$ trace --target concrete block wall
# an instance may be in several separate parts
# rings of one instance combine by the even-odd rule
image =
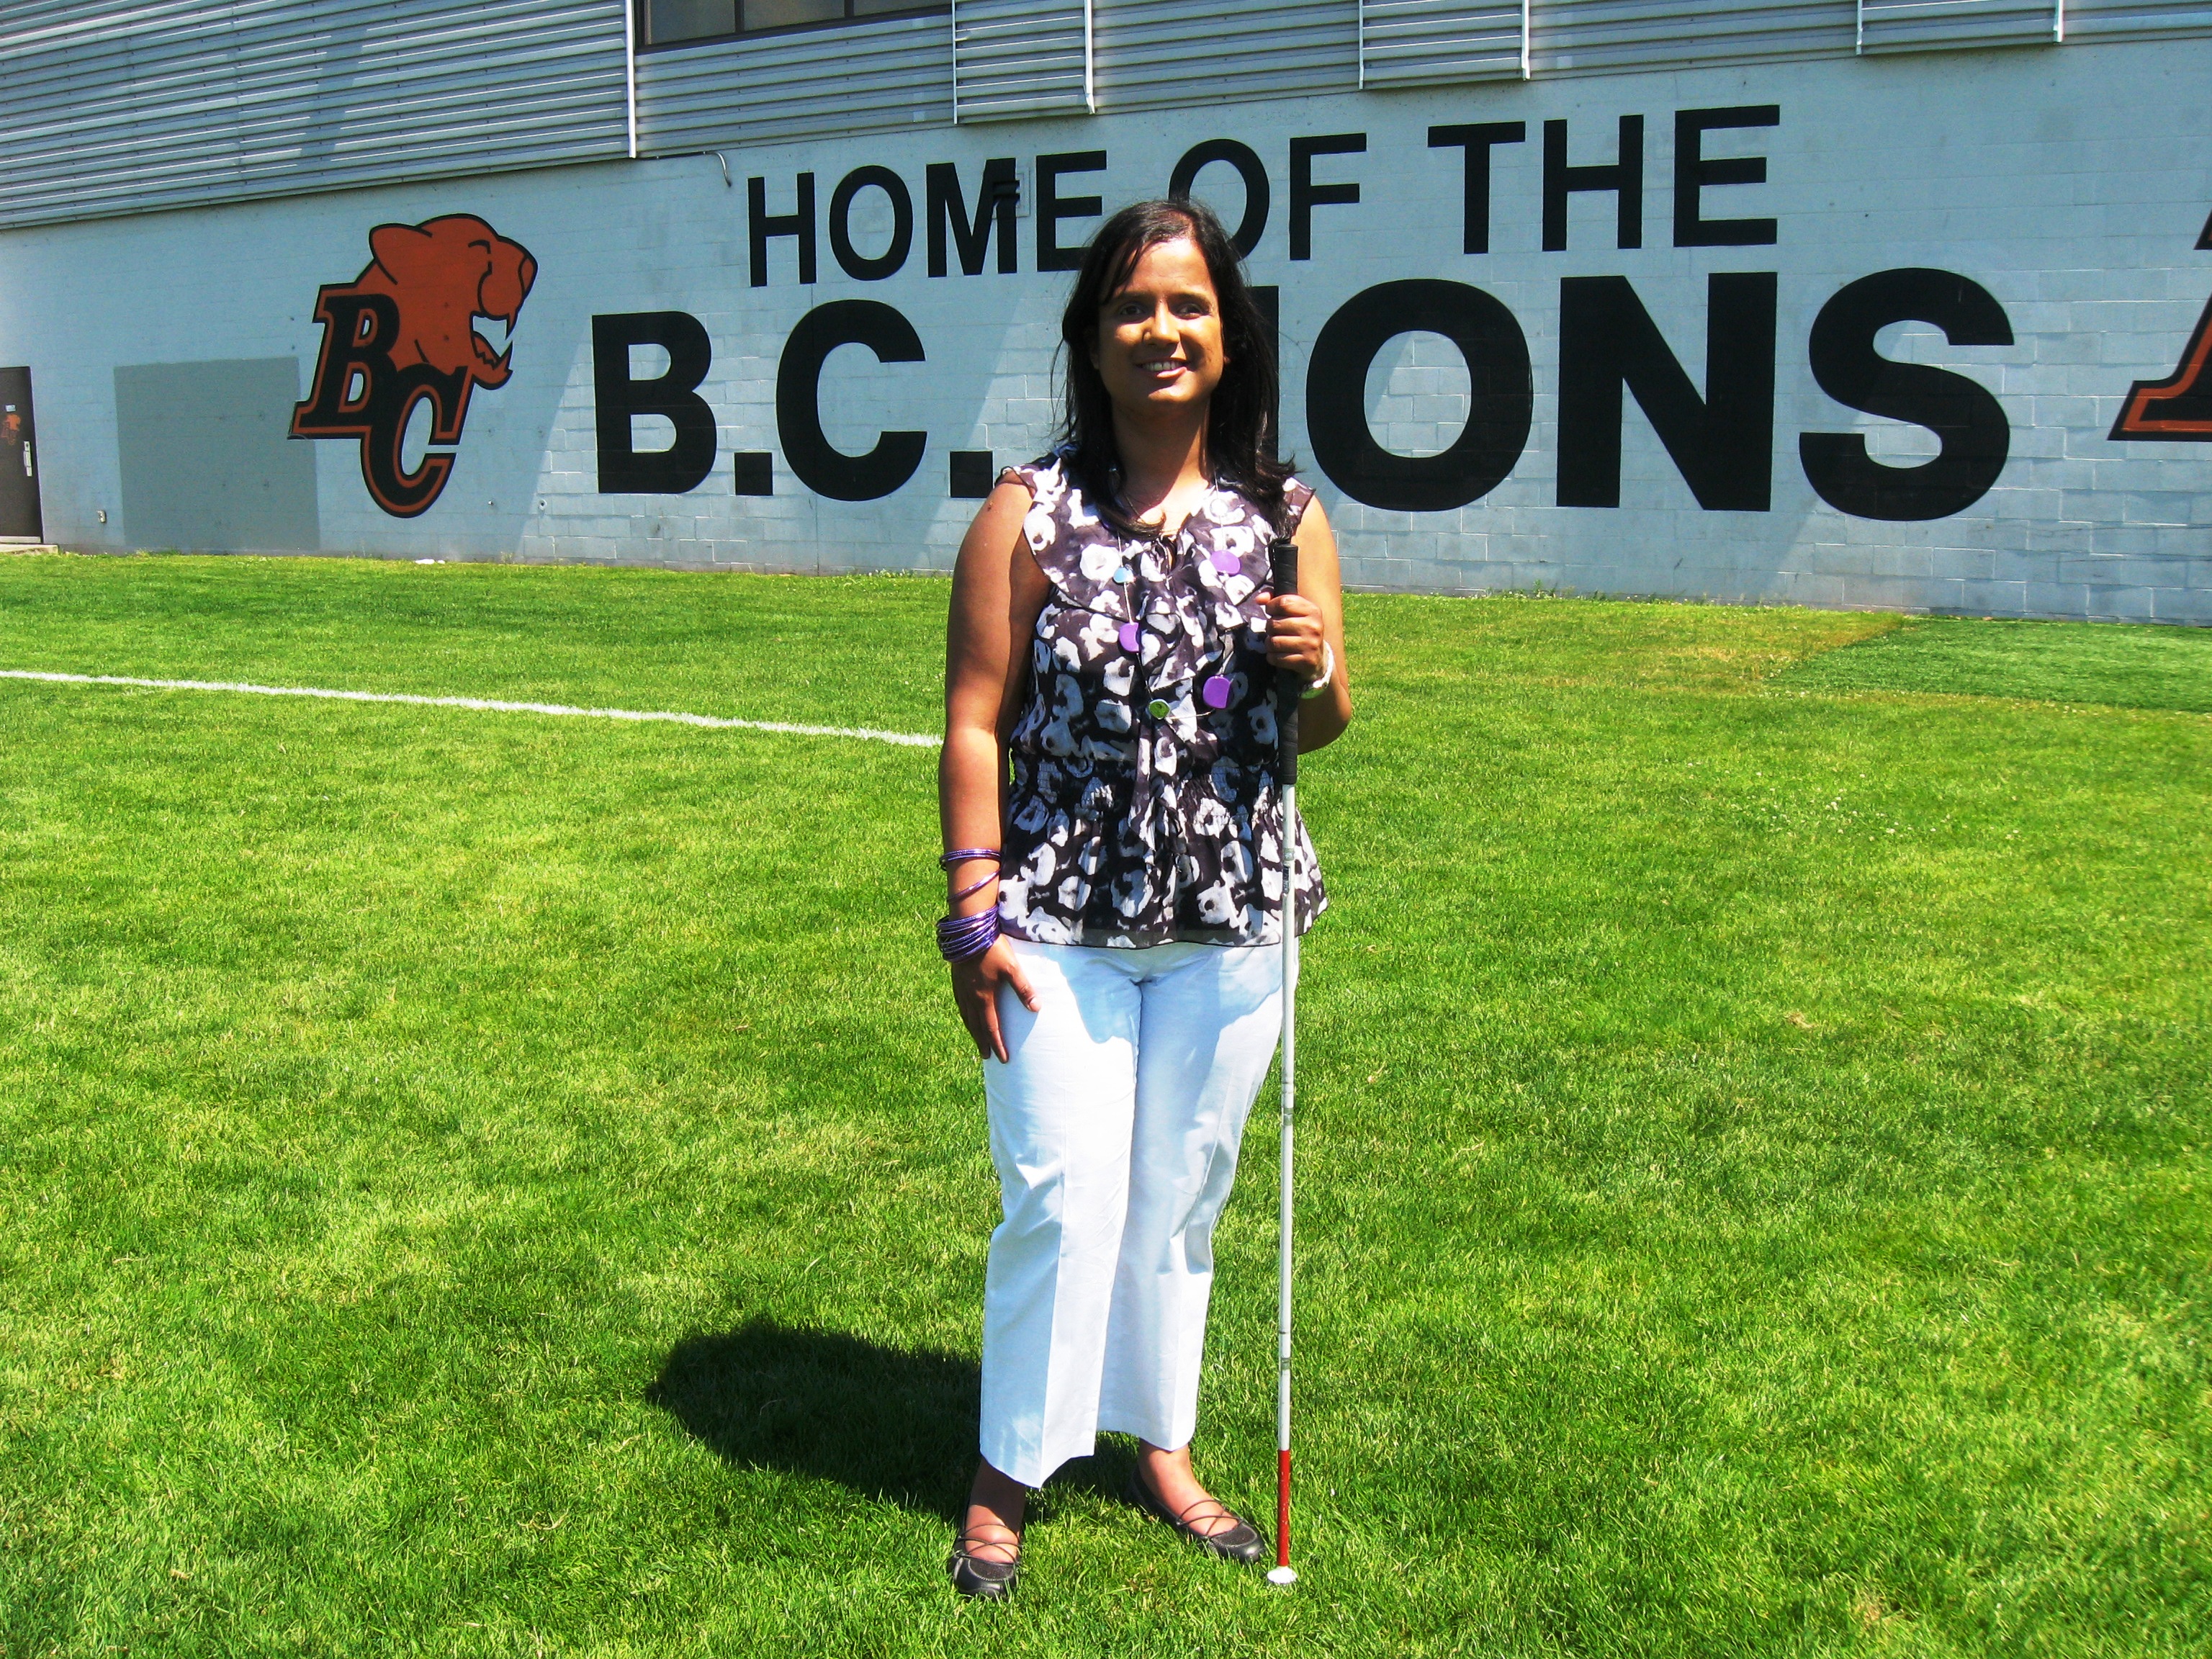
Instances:
[[[2168,45],[2116,45],[1840,60],[1283,100],[1271,103],[899,132],[190,210],[0,234],[0,362],[33,368],[48,538],[87,550],[156,545],[213,518],[146,506],[204,491],[252,491],[303,443],[313,453],[312,513],[295,550],[812,571],[947,569],[975,503],[949,492],[950,453],[985,449],[1002,465],[1047,445],[1058,409],[1055,349],[1067,274],[1037,269],[1040,157],[1103,151],[1103,166],[1062,176],[1057,193],[1118,203],[1158,192],[1193,145],[1226,137],[1249,146],[1268,173],[1270,210],[1250,270],[1280,292],[1285,440],[1322,491],[1354,585],[1452,592],[1534,588],[2006,615],[2212,623],[2212,443],[2110,437],[2130,386],[2172,374],[2212,295],[2212,252],[2196,247],[2212,209],[2212,110],[2195,57]],[[210,416],[271,438],[149,485],[143,448],[119,441],[118,388],[147,366],[291,360],[304,398],[325,345],[316,292],[363,271],[372,227],[473,214],[531,252],[538,278],[512,329],[513,378],[474,391],[446,488],[419,516],[393,517],[370,497],[356,441],[278,440],[292,416],[283,399],[234,389]],[[1413,277],[1470,285],[1504,302],[1526,337],[1534,390],[1529,441],[1502,483],[1448,511],[1400,511],[1313,466],[1309,362],[1322,327],[1367,289]],[[1771,496],[1765,511],[1703,508],[1633,396],[1624,398],[1618,507],[1561,506],[1561,281],[1625,277],[1693,387],[1706,389],[1707,277],[1771,271],[1777,295]],[[1955,345],[1923,321],[1885,327],[1875,347],[1890,359],[1964,376],[1996,397],[2009,432],[2006,464],[1984,494],[1945,517],[1913,522],[1854,517],[1819,497],[1798,459],[1800,434],[1861,432],[1876,462],[1911,467],[1937,453],[1928,428],[1848,409],[1820,389],[1808,355],[1813,322],[1840,288],[1874,273],[1923,266],[1966,276],[2002,307],[2011,345]],[[709,338],[714,468],[683,494],[602,489],[592,319],[665,310],[694,317]],[[830,500],[799,482],[777,410],[777,368],[795,325],[821,305],[857,299],[890,307],[914,328],[926,361],[882,363],[860,344],[832,352],[817,385],[823,434],[845,454],[866,453],[884,430],[927,434],[919,469],[878,500]],[[1434,456],[1455,441],[1469,409],[1469,369],[1449,339],[1415,332],[1391,339],[1370,367],[1360,401],[1376,441],[1397,455]],[[1016,271],[928,276],[926,167],[952,161],[972,198],[986,161],[1005,155],[1023,179]],[[1771,244],[1676,246],[1674,112],[1769,105],[1776,125],[1709,131],[1705,155],[1762,159],[1765,182],[1706,186],[1705,217],[1772,219]],[[1644,117],[1642,246],[1620,247],[1612,194],[1572,194],[1564,251],[1543,246],[1544,123],[1565,120],[1572,166],[1613,161],[1622,115]],[[857,281],[834,258],[826,218],[837,181],[868,165],[896,172],[914,204],[913,250],[894,276]],[[802,284],[790,239],[770,241],[764,287],[753,284],[746,181],[763,177],[773,212],[790,210],[802,171],[816,178],[817,279]],[[1464,253],[1462,152],[1430,145],[1432,125],[1520,121],[1525,139],[1492,149],[1487,252]],[[1294,137],[1360,135],[1310,161],[1314,182],[1358,185],[1358,201],[1310,204],[1310,257],[1293,258]],[[879,251],[895,232],[888,197],[866,191],[850,219],[854,246]],[[1233,223],[1247,209],[1237,173],[1216,164],[1197,183]],[[774,494],[736,494],[734,454],[771,453]],[[1057,227],[1075,245],[1097,221],[1079,211]],[[637,443],[666,442],[672,428],[643,418]]]

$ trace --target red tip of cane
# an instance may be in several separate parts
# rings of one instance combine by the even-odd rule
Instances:
[[[1287,1449],[1279,1451],[1279,1495],[1277,1516],[1277,1547],[1278,1565],[1267,1573],[1268,1583],[1278,1587],[1290,1586],[1297,1582],[1297,1573],[1290,1567],[1290,1510],[1291,1455]]]
[[[1290,1563],[1291,1488],[1291,1454],[1287,1449],[1279,1451],[1279,1489],[1277,1518],[1277,1552],[1279,1566],[1287,1568]]]

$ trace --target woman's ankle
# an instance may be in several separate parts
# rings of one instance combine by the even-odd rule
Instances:
[[[980,1462],[969,1492],[963,1522],[963,1530],[975,1524],[979,1517],[1016,1534],[1020,1531],[1030,1490],[987,1463]]]
[[[1155,1492],[1159,1489],[1162,1476],[1178,1485],[1187,1482],[1197,1484],[1188,1445],[1172,1449],[1157,1447],[1139,1439],[1137,1462],[1140,1475]]]

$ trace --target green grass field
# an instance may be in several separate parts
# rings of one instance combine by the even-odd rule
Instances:
[[[1302,781],[1336,907],[1310,942],[1302,1014],[1301,1574],[1294,1592],[1199,1557],[1114,1500],[1126,1448],[1071,1468],[1041,1498],[1014,1607],[957,1605],[939,1571],[971,1455],[982,1257],[995,1206],[976,1079],[933,961],[933,755],[878,744],[442,709],[0,680],[0,1655],[761,1654],[2203,1655],[2212,1644],[2212,635],[1567,600],[1355,598],[1349,616],[1362,718]],[[0,559],[0,668],[477,696],[933,731],[942,584],[301,561]],[[1273,1142],[1263,1103],[1227,1222],[1197,1459],[1225,1498],[1264,1511],[1272,1494]]]

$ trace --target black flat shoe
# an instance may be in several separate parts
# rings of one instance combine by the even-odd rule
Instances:
[[[1132,1469],[1125,1492],[1126,1500],[1170,1526],[1176,1532],[1224,1559],[1243,1565],[1257,1565],[1270,1559],[1267,1541],[1252,1524],[1211,1498],[1199,1500],[1180,1513],[1170,1510],[1151,1490],[1139,1472]],[[1233,1525],[1210,1533],[1198,1530],[1190,1522],[1194,1513],[1204,1513],[1208,1506],[1230,1518]]]
[[[975,1543],[964,1531],[958,1535],[945,1566],[954,1589],[964,1598],[989,1601],[1010,1600],[1018,1579],[1020,1568],[1018,1548],[1013,1560],[982,1559],[971,1553],[971,1547],[997,1551],[1007,1547],[1002,1544]]]

